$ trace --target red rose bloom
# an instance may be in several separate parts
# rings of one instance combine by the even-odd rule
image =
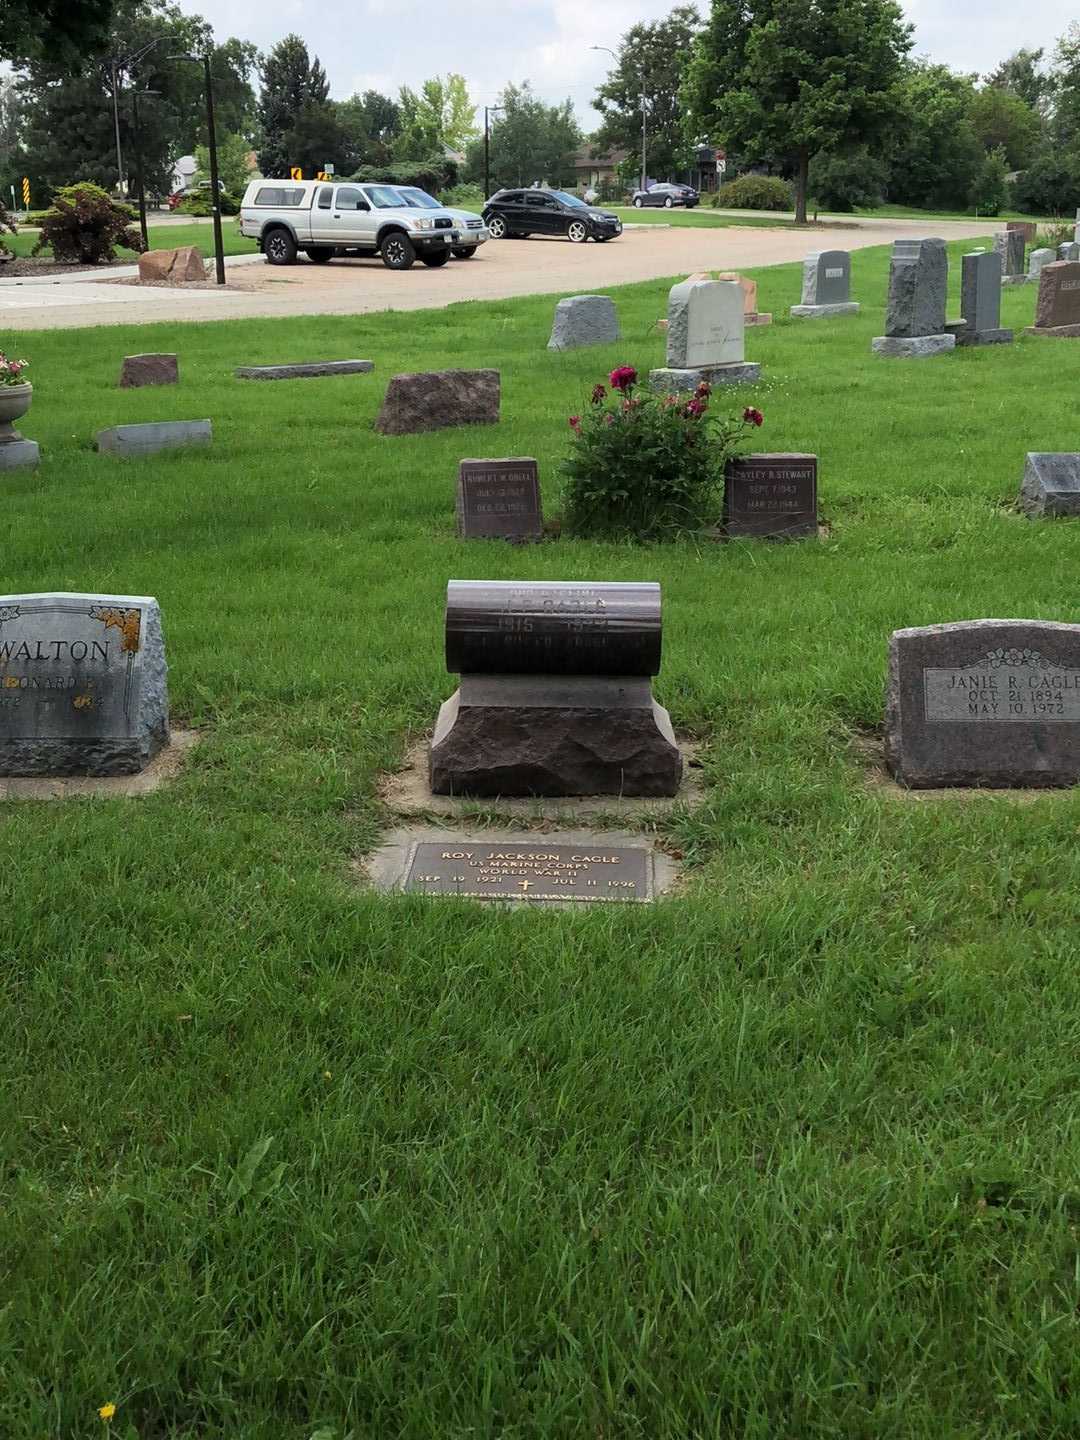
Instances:
[[[630,389],[637,382],[637,373],[635,368],[627,365],[618,367],[610,373],[609,381],[612,388],[622,391]]]
[[[581,423],[580,416],[575,415],[570,417],[568,422],[572,430],[576,433],[580,433]]]
[[[703,400],[708,398],[711,394],[712,388],[708,382],[703,380],[697,387],[694,393],[696,397]]]
[[[602,403],[606,395],[606,389],[603,384],[598,383],[594,386],[591,397],[591,403],[595,405]]]
[[[695,395],[687,403],[684,409],[684,415],[688,418],[699,418],[704,412],[706,407],[704,401]]]
[[[759,409],[752,407],[747,407],[743,413],[743,419],[745,423],[749,423],[759,427],[763,424],[764,418],[762,413]]]

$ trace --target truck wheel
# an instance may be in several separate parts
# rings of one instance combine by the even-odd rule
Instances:
[[[448,263],[450,256],[450,250],[448,250],[420,254],[420,258],[423,264],[430,268],[437,268],[443,266]]]
[[[276,228],[264,237],[262,248],[267,262],[273,265],[290,265],[296,262],[297,247],[293,236],[286,229]]]
[[[308,248],[305,253],[310,261],[317,264],[323,264],[329,262],[333,257],[333,249],[316,247],[317,248]]]
[[[477,247],[460,247],[452,249],[452,253],[457,259],[468,260],[475,256]]]
[[[416,257],[416,252],[408,236],[401,232],[396,231],[388,235],[381,245],[381,255],[385,267],[397,270],[406,270],[414,264]]]

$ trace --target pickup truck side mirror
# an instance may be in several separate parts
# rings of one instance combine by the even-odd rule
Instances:
[[[355,207],[357,211],[370,211],[371,208],[369,204],[366,200],[358,200]]]

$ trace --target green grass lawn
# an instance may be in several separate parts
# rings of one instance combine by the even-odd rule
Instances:
[[[666,209],[655,207],[637,209],[632,206],[604,206],[620,216],[625,223],[658,224],[693,227],[724,228],[734,226],[779,227],[794,228],[794,218],[787,215],[765,216],[756,214],[745,217],[719,213],[709,208],[696,208],[689,210],[682,208]]]
[[[893,204],[885,204],[872,208],[858,208],[855,213],[860,217],[883,218],[907,218],[963,221],[976,218],[972,212],[923,210],[912,207]],[[997,215],[976,217],[988,220],[1000,220],[1003,224],[1010,220],[1035,221],[1042,225],[1050,225],[1063,222],[1012,210],[1003,210]]]
[[[174,722],[203,735],[176,784],[145,799],[1,805],[2,997],[0,1432],[7,1440],[74,1440],[106,1434],[96,1407],[116,1402],[113,1440],[551,1440],[807,1440],[1066,1440],[1080,1429],[1080,1135],[1075,1122],[1080,1043],[1080,794],[901,796],[878,783],[871,757],[880,734],[887,637],[892,628],[973,617],[1079,618],[1080,525],[1024,522],[1012,510],[1027,451],[1075,449],[1078,345],[1031,338],[918,363],[877,359],[888,253],[853,256],[858,319],[791,323],[801,267],[760,270],[759,305],[778,321],[747,336],[763,382],[730,398],[764,409],[760,449],[817,452],[826,540],[795,545],[683,543],[644,549],[563,541],[522,549],[454,538],[454,481],[462,455],[537,455],[551,517],[570,415],[614,363],[661,364],[665,282],[616,291],[625,341],[608,349],[547,352],[554,296],[409,313],[19,334],[36,389],[24,432],[42,442],[41,469],[4,478],[4,590],[84,589],[156,595],[163,606]],[[655,828],[686,864],[683,893],[655,906],[529,912],[366,893],[350,870],[386,824],[375,786],[454,688],[442,662],[443,596],[447,577],[660,580],[666,640],[657,693],[681,731],[702,740],[706,800]],[[503,372],[500,427],[382,439],[370,427],[395,371],[478,365]],[[209,416],[216,430],[209,452],[120,463],[92,452],[94,430],[121,422]],[[235,363],[373,357],[374,375],[265,385],[234,380]],[[181,386],[121,392],[114,383],[125,352],[178,350]],[[1003,293],[1005,324],[1031,323],[1033,287]]]
[[[182,225],[148,225],[150,249],[168,249],[196,244],[206,255],[212,255],[214,250],[212,225],[195,223]],[[223,223],[223,248],[226,255],[257,253],[256,242],[239,235],[235,219],[225,219]],[[19,256],[29,256],[38,240],[37,232],[24,232],[15,236],[5,235],[0,237],[5,246]],[[137,254],[122,247],[117,247],[117,258],[135,259]],[[4,272],[0,265],[0,278]]]

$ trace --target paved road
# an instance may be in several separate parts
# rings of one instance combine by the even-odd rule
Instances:
[[[292,267],[232,264],[229,283],[223,290],[148,288],[95,280],[0,281],[0,331],[161,322],[174,323],[249,316],[269,317],[308,314],[354,314],[391,309],[407,310],[437,307],[454,302],[543,293],[586,293],[617,285],[711,269],[743,269],[800,260],[820,248],[858,249],[927,234],[926,222],[889,220],[851,223],[810,230],[744,227],[706,228],[642,226],[607,244],[574,245],[562,239],[488,242],[474,259],[431,270],[419,264],[406,273],[388,271],[378,259],[339,260],[322,267],[303,261]],[[938,222],[932,232],[947,239],[991,236],[999,226],[996,221]]]

